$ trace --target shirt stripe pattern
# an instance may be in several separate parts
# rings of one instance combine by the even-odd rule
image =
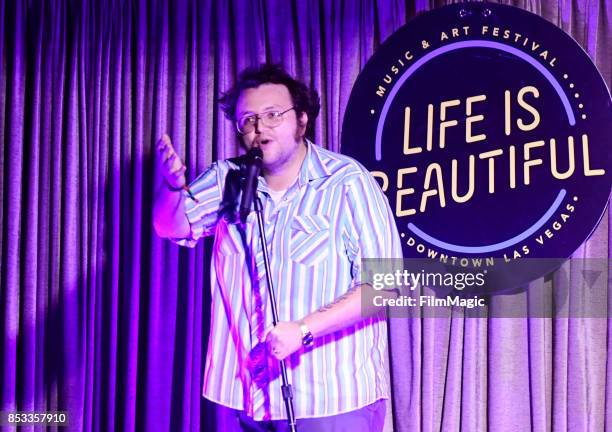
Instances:
[[[258,194],[263,203],[266,236],[268,243],[272,277],[281,321],[295,321],[332,302],[360,282],[361,258],[402,258],[401,245],[393,216],[387,200],[374,179],[364,167],[354,160],[307,142],[308,150],[297,180],[276,206],[271,198],[264,179],[260,178]],[[202,395],[208,399],[234,409],[244,410],[256,420],[286,418],[281,391],[278,361],[265,355],[265,344],[258,345],[264,329],[272,323],[260,241],[255,214],[251,213],[245,226],[232,222],[232,218],[220,216],[227,173],[239,167],[230,160],[215,162],[190,185],[198,204],[185,195],[186,214],[191,226],[190,238],[173,240],[182,245],[193,247],[202,236],[215,235],[210,276],[212,290],[211,325]],[[298,418],[329,416],[358,409],[388,396],[384,363],[387,339],[386,321],[375,318],[367,318],[355,326],[315,339],[314,347],[301,350],[287,358],[288,376],[293,388],[295,412]]]

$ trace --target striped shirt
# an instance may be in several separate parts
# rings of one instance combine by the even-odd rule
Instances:
[[[352,159],[307,142],[308,150],[297,179],[276,206],[271,198],[265,180],[260,176],[258,194],[262,201],[272,276],[281,321],[296,321],[332,302],[360,281],[360,258],[386,258],[401,257],[401,246],[394,219],[387,200],[377,183],[364,167]],[[244,226],[235,222],[237,200],[229,180],[239,167],[233,160],[215,162],[189,186],[199,203],[185,197],[186,214],[191,226],[190,238],[175,241],[180,244],[193,247],[201,236],[215,235],[211,271],[212,303],[211,325],[202,396],[212,401],[228,407],[244,411],[256,420],[286,418],[277,361],[263,352],[265,344],[258,345],[264,331],[272,322],[256,215],[252,212]],[[385,367],[387,328],[384,319],[367,318],[356,325],[316,339],[313,347],[301,349],[286,359],[289,380],[293,388],[296,418],[321,417],[355,410],[388,396]]]

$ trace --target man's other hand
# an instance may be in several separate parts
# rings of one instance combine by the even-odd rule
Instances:
[[[279,322],[275,327],[271,326],[266,329],[263,336],[263,341],[268,344],[269,350],[276,359],[282,360],[299,350],[302,346],[302,333],[299,325],[295,322]]]

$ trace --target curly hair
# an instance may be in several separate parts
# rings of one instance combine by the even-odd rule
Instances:
[[[219,100],[223,111],[226,117],[231,121],[235,121],[236,107],[239,96],[245,89],[255,88],[267,83],[280,84],[286,86],[291,96],[295,111],[298,117],[303,113],[307,113],[308,121],[306,132],[306,136],[312,139],[314,131],[314,121],[319,114],[320,106],[320,101],[318,93],[302,82],[295,79],[283,69],[282,65],[266,63],[256,67],[247,68],[240,73],[238,80],[232,88],[225,92]]]

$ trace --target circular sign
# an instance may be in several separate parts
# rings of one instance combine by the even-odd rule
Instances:
[[[504,268],[502,277],[495,278],[495,290],[519,286],[546,274],[559,264],[558,258],[568,258],[590,235],[603,215],[610,193],[610,144],[612,140],[612,102],[606,84],[588,56],[568,34],[538,16],[514,7],[487,3],[466,3],[446,6],[420,16],[398,30],[376,51],[357,79],[347,106],[342,132],[342,151],[363,163],[378,180],[394,211],[406,258],[425,258],[451,265],[494,270]]]

